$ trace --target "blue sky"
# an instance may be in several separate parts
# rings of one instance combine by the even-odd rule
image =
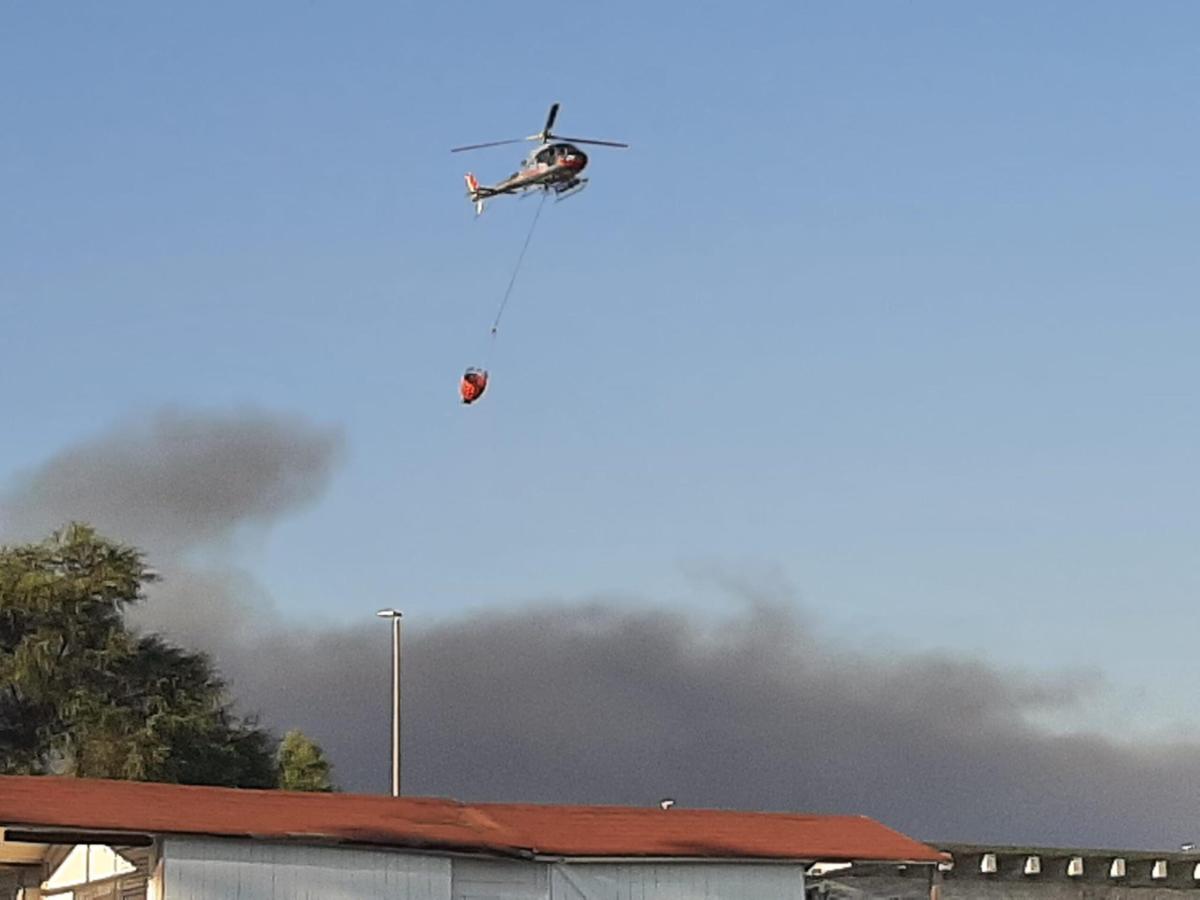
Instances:
[[[721,606],[711,571],[783,584],[834,633],[876,648],[955,648],[1013,667],[1099,669],[1113,685],[1089,724],[1107,724],[1136,709],[1149,726],[1200,722],[1190,621],[1200,577],[1196,311],[1198,9],[1192,4],[883,3],[605,4],[562,6],[358,3],[7,5],[0,14],[0,328],[9,439],[0,443],[0,472],[15,472],[112,423],[160,407],[262,406],[345,427],[348,457],[323,500],[240,551],[283,610],[338,621],[397,604],[418,620],[533,599],[610,594],[675,605]],[[631,151],[594,151],[589,191],[545,212],[499,336],[488,397],[468,410],[455,402],[458,373],[481,360],[488,327],[537,200],[497,202],[476,222],[461,193],[464,164],[487,180],[512,172],[523,147],[451,156],[449,146],[533,133],[551,101],[562,101],[561,132],[630,141]]]

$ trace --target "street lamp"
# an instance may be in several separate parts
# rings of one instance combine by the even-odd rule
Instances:
[[[401,734],[401,658],[400,654],[401,644],[401,623],[402,613],[394,609],[384,609],[377,612],[378,617],[391,619],[393,627],[392,640],[392,760],[391,789],[393,797],[399,797],[401,790],[401,748],[400,744]]]

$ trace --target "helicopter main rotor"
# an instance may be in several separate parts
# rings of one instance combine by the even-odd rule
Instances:
[[[527,141],[536,141],[543,144],[553,141],[562,141],[580,144],[586,144],[624,148],[629,148],[628,144],[614,141],[568,137],[552,133],[552,128],[557,117],[560,104],[555,101],[550,108],[543,130],[539,133],[522,138],[488,142],[451,148],[451,152],[460,152],[497,146],[521,143]]]

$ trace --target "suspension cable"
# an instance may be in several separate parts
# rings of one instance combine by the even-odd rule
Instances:
[[[490,333],[493,337],[497,334],[499,324],[504,313],[530,243],[548,194],[544,191],[518,257],[491,328]]]

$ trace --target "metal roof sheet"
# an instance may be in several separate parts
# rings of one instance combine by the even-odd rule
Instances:
[[[524,856],[604,857],[745,858],[792,860],[849,860],[933,863],[944,858],[941,852],[865,817],[787,814],[694,809],[516,804],[467,804],[445,799],[286,792],[40,776],[0,776],[0,824],[9,827],[109,830],[159,834],[193,834],[277,840],[334,841],[395,847]]]

